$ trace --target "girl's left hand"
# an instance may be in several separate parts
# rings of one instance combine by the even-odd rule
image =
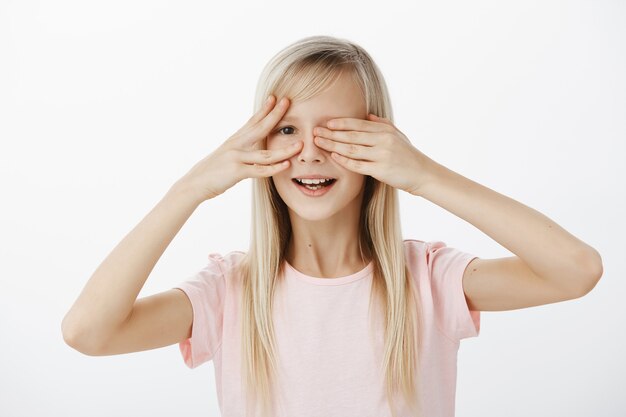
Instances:
[[[392,122],[369,113],[368,119],[346,118],[339,118],[333,119],[327,124],[328,128],[316,127],[314,131],[316,145],[330,152],[335,161],[345,168],[358,173],[371,176],[394,187],[415,195],[419,195],[419,190],[429,177],[434,161],[415,148],[406,136],[394,126]]]

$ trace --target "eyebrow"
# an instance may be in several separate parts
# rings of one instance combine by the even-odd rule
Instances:
[[[281,119],[283,121],[297,121],[301,120],[296,116],[290,115],[288,116],[286,116]],[[320,117],[320,120],[329,120],[334,119],[339,117],[337,116],[329,116],[328,115]]]

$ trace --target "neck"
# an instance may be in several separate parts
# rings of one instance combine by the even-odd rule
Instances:
[[[301,218],[296,219],[292,218],[292,231],[286,254],[286,260],[297,270],[307,275],[323,278],[335,278],[350,275],[363,269],[368,265],[370,256],[367,248],[363,248],[363,255],[359,249],[359,215],[353,216],[335,216],[331,218],[319,221],[308,221]]]

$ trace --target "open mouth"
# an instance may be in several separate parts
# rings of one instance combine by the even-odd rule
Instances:
[[[328,179],[312,180],[304,180],[293,178],[292,181],[298,185],[309,190],[313,191],[328,187],[336,182],[336,179],[332,178]]]

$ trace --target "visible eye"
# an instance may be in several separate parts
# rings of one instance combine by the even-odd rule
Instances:
[[[284,135],[286,133],[282,133],[283,130],[284,129],[293,129],[293,127],[291,126],[285,126],[283,127],[282,127],[276,130],[277,133],[281,133]]]

